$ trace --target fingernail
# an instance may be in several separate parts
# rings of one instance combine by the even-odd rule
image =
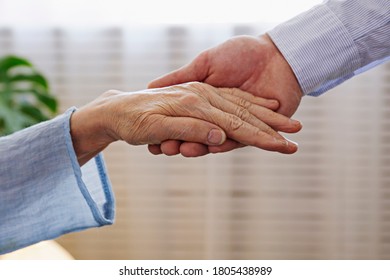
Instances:
[[[209,132],[208,137],[208,141],[210,144],[219,145],[223,143],[225,139],[225,135],[224,134],[221,130],[217,129],[213,129]]]
[[[300,131],[303,127],[303,126],[302,122],[301,122],[297,120],[290,120],[290,124],[295,127],[298,128],[299,128]]]
[[[289,140],[289,142],[287,143],[295,145],[297,148],[299,146],[297,142],[296,142]]]
[[[291,124],[298,125],[302,125],[300,121],[294,119],[290,119],[289,121]]]
[[[275,141],[287,147],[290,145],[294,145],[294,146],[298,147],[298,143],[295,142],[290,140],[282,140],[274,138],[274,142]]]

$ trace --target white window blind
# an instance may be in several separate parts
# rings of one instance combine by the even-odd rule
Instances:
[[[299,152],[289,156],[248,148],[241,149],[230,153],[191,159],[150,155],[145,147],[132,147],[118,142],[104,152],[117,201],[117,217],[115,225],[66,235],[57,240],[77,259],[390,259],[390,65],[386,64],[351,80],[319,98],[305,97],[295,117],[303,122],[304,130],[291,138],[300,144]],[[188,62],[198,53],[235,35],[243,34],[256,35],[265,31],[264,27],[254,25],[226,26],[196,26],[156,27],[141,25],[122,29],[18,29],[0,28],[0,55],[15,54],[27,57],[50,79],[53,92],[60,98],[62,111],[73,105],[82,106],[110,88],[132,91],[145,88],[149,81]]]

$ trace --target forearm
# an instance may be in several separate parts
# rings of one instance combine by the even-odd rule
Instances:
[[[69,121],[72,109],[52,121],[45,122],[0,139],[0,254],[8,252],[43,240],[55,238],[67,232],[77,231],[86,228],[100,226],[113,223],[114,201],[102,158],[99,156],[89,162],[80,169],[72,145],[69,129]]]
[[[268,32],[270,36],[290,65],[298,79],[304,94],[313,95],[318,95],[376,64],[388,60],[390,55],[390,2],[386,0],[360,1],[351,0],[328,1],[280,25]]]

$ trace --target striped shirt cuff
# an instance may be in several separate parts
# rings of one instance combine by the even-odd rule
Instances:
[[[331,83],[337,84],[353,76],[353,72],[360,67],[361,63],[359,53],[353,39],[346,28],[335,14],[325,5],[320,5],[314,7],[308,11],[276,27],[268,33],[275,44],[282,53],[294,72],[301,86],[302,90],[305,95],[319,95],[335,85]]]

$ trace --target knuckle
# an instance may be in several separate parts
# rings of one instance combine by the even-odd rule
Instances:
[[[252,103],[247,100],[246,100],[242,98],[238,98],[238,100],[237,104],[242,107],[246,109],[249,109],[251,107]]]
[[[242,120],[248,120],[250,118],[250,114],[248,110],[246,108],[242,107],[237,107],[236,110],[235,115]]]
[[[182,92],[187,90],[187,85],[185,84],[175,84],[177,85],[172,85],[167,88],[169,89],[173,92]]]
[[[268,126],[264,126],[266,127],[259,128],[257,129],[256,134],[258,136],[262,135],[267,134],[271,136],[276,137],[278,136],[276,132],[270,127]]]
[[[187,82],[187,83],[182,85],[182,86],[191,91],[197,94],[199,94],[205,92],[205,85],[199,82],[194,81],[192,82]]]
[[[120,94],[121,92],[118,90],[117,90],[112,89],[108,90],[102,94],[102,97],[109,97]]]
[[[205,83],[197,82],[190,82],[186,84],[187,88],[196,94],[204,97],[208,97],[210,93],[214,92],[214,88],[212,86]]]
[[[244,122],[242,119],[236,116],[230,116],[228,119],[228,129],[232,131],[236,131],[238,130],[243,126]]]
[[[256,128],[255,133],[255,134],[257,137],[261,137],[264,136],[264,133],[268,133],[262,129],[258,128]]]

